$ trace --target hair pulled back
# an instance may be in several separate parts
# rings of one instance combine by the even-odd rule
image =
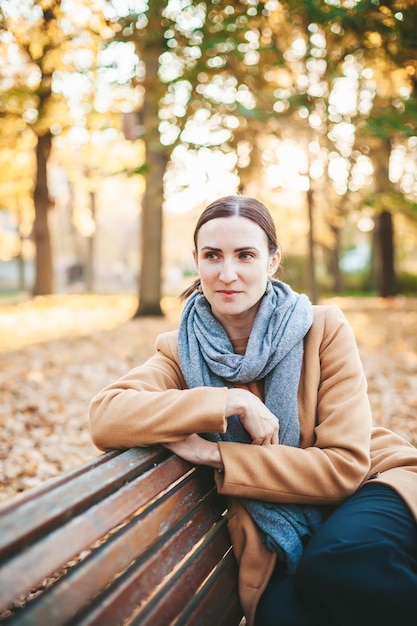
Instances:
[[[195,249],[197,251],[197,239],[200,228],[206,223],[214,219],[228,217],[238,216],[246,218],[252,221],[260,227],[264,232],[267,238],[269,254],[273,255],[278,251],[279,247],[275,225],[269,211],[261,201],[251,197],[240,195],[229,195],[216,200],[207,206],[198,219],[194,232],[193,238]],[[186,299],[198,288],[201,280],[197,279],[180,295],[181,299]]]

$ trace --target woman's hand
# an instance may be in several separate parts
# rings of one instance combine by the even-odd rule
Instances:
[[[252,439],[252,443],[260,445],[273,444],[278,444],[279,423],[278,420],[258,397],[251,392],[245,389],[235,388],[228,389],[228,399],[225,411],[226,418],[236,414],[241,423]]]
[[[185,460],[190,462],[193,464],[201,464],[213,467],[217,469],[224,469],[219,449],[217,443],[208,441],[196,434],[192,434],[184,439],[176,442],[167,443],[162,445]]]

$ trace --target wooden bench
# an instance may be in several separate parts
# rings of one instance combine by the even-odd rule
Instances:
[[[158,446],[150,448],[108,452],[76,469],[25,494],[0,508],[0,619],[1,623],[34,626],[115,626],[119,624],[133,624],[143,626],[193,625],[198,626],[234,626],[240,623],[242,616],[237,590],[237,569],[226,526],[225,502],[216,492],[211,469],[196,468]]]

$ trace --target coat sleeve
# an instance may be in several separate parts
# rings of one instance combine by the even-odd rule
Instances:
[[[301,447],[297,448],[281,445],[261,446],[251,445],[250,453],[246,444],[234,443],[219,443],[225,470],[216,473],[216,481],[219,492],[228,496],[253,498],[266,501],[288,503],[337,504],[358,488],[366,478],[370,464],[370,443],[372,423],[367,391],[367,385],[352,330],[340,309],[333,307],[317,307],[313,326],[305,340],[303,365],[299,393]]]
[[[141,366],[134,368],[127,374],[101,391],[90,403],[89,412],[90,431],[94,443],[101,450],[151,445],[179,440],[190,434],[197,432],[225,432],[226,426],[224,411],[227,400],[227,388],[215,388],[203,387],[187,389],[178,362],[176,332],[158,336],[156,344],[156,354]]]

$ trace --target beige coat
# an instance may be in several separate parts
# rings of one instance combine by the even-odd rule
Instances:
[[[225,470],[215,474],[218,491],[229,497],[229,528],[235,553],[239,563],[239,586],[242,605],[249,625],[253,624],[256,607],[275,565],[276,555],[267,550],[253,521],[239,502],[239,496],[274,502],[315,504],[333,506],[340,503],[370,478],[391,486],[403,497],[417,519],[417,449],[398,436],[382,428],[373,428],[365,378],[352,331],[340,309],[333,306],[315,306],[314,322],[304,341],[304,353],[298,397],[301,434],[300,447],[276,446],[251,446],[250,455],[246,444],[224,442],[219,445]],[[90,409],[90,427],[94,442],[101,449],[141,446],[178,440],[194,432],[223,432],[226,428],[225,412],[227,388],[204,388],[187,389],[179,364],[176,331],[158,337],[156,344],[157,352],[151,359],[99,393],[92,401]],[[261,386],[254,382],[248,388],[261,397]]]

